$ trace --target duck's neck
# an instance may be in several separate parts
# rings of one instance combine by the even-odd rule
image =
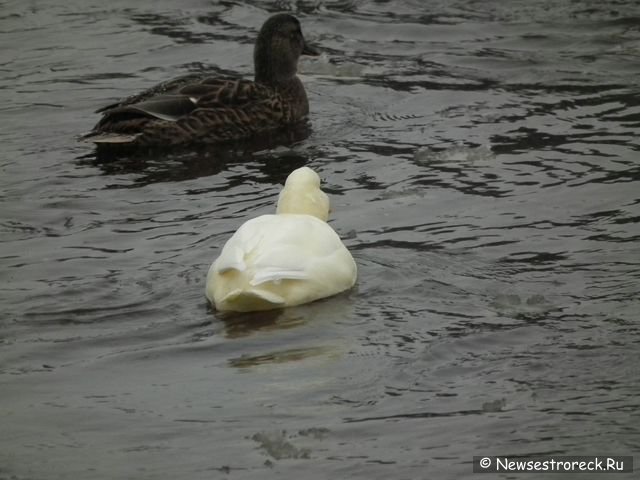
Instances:
[[[288,101],[289,106],[287,116],[285,122],[298,121],[307,115],[309,111],[309,107],[306,93],[303,84],[296,74],[297,70],[297,61],[290,57],[275,54],[273,49],[267,49],[259,41],[254,51],[255,78],[255,82],[271,87]]]
[[[285,187],[281,192],[279,196],[276,211],[277,214],[300,214],[313,216],[325,222],[328,220],[329,208],[329,199],[327,195],[319,189],[310,192],[307,188],[300,189],[296,188]]]
[[[290,83],[296,79],[297,65],[289,59],[283,56],[272,55],[270,51],[267,51],[261,47],[257,47],[254,52],[255,78],[255,82],[273,86],[284,85]]]

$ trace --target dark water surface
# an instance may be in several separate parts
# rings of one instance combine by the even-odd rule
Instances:
[[[260,1],[0,1],[0,181],[2,205],[0,216],[0,479],[250,479],[277,478],[470,479],[472,455],[597,454],[637,455],[640,450],[640,3],[633,1],[340,1]],[[271,12],[286,10],[299,14],[307,37],[324,49],[324,55],[300,65],[312,108],[313,134],[294,146],[222,156],[202,153],[108,162],[95,159],[91,146],[74,140],[97,120],[92,111],[106,103],[182,73],[208,68],[251,75],[255,31]],[[282,182],[291,169],[307,164],[319,172],[333,201],[332,224],[352,251],[359,267],[358,287],[347,294],[283,312],[245,316],[219,316],[208,307],[203,294],[206,271],[225,240],[246,218],[271,212]]]

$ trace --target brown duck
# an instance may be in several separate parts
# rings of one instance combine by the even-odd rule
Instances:
[[[84,138],[101,146],[154,147],[220,143],[251,138],[261,134],[303,121],[309,112],[308,100],[302,83],[296,75],[299,55],[319,55],[318,51],[306,43],[302,34],[299,21],[293,15],[277,14],[268,19],[260,29],[254,50],[255,81],[225,77],[211,77],[200,74],[187,75],[158,85],[138,94],[98,110],[103,117]]]

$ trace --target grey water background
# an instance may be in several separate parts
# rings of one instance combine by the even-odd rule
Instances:
[[[59,1],[4,1],[0,3],[0,180],[2,203],[0,214],[0,479],[149,479],[272,478],[471,479],[473,455],[637,455],[640,450],[640,140],[640,5],[634,1],[299,1]],[[220,157],[203,153],[101,162],[77,137],[96,121],[95,108],[174,76],[207,68],[251,76],[253,40],[265,17],[279,10],[298,14],[306,37],[325,51],[319,59],[304,59],[299,68],[310,97],[313,134],[295,145]],[[346,294],[287,311],[227,317],[212,311],[203,295],[206,271],[229,235],[247,218],[271,212],[285,175],[302,164],[317,169],[333,202],[331,224],[345,240],[360,267],[357,288]]]

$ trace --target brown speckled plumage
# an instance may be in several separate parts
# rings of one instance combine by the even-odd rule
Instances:
[[[317,55],[316,50],[305,43],[298,20],[289,14],[278,14],[269,18],[260,30],[254,51],[255,81],[225,77],[212,77],[199,74],[192,74],[160,84],[139,94],[98,110],[103,116],[90,133],[83,138],[103,146],[114,145],[139,147],[156,146],[174,146],[192,144],[212,144],[244,139],[302,121],[310,111],[304,85],[296,75],[298,58],[301,54]]]

